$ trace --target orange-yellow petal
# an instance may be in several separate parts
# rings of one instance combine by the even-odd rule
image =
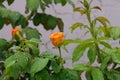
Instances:
[[[55,32],[51,34],[50,37],[51,40],[53,45],[57,47],[62,44],[64,39],[64,35],[63,32]]]
[[[13,29],[12,30],[12,36],[13,36],[18,32],[21,30],[19,28],[15,28]]]

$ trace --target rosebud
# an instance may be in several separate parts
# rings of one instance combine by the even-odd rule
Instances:
[[[21,33],[20,28],[16,28],[12,29],[12,34],[13,38],[15,35],[18,36],[18,37],[21,41],[23,38],[22,34]]]
[[[51,40],[53,45],[56,47],[58,47],[62,44],[64,39],[64,35],[63,32],[55,32],[51,34],[50,37]]]
[[[13,29],[12,30],[12,36],[14,36],[20,32],[20,29],[19,28],[15,28]]]

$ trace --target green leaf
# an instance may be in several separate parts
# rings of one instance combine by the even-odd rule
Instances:
[[[97,68],[92,68],[92,71],[91,72],[93,80],[104,80],[103,73]]]
[[[85,8],[88,9],[89,9],[89,3],[86,1],[88,0],[84,0],[84,4],[83,2]]]
[[[22,28],[25,28],[28,24],[28,22],[26,18],[22,15],[21,14],[19,20],[17,20],[17,22],[15,24],[16,26],[21,25]]]
[[[29,40],[33,38],[40,39],[40,35],[37,29],[33,28],[29,28],[31,27],[23,29],[23,31],[25,34],[27,39]],[[32,33],[32,34],[31,35],[31,33]]]
[[[120,73],[116,71],[106,71],[106,73],[104,74],[106,74],[108,79],[111,80],[119,80],[120,78]]]
[[[39,48],[38,47],[31,44],[27,44],[30,49],[32,50],[32,54],[35,56],[38,56],[39,54]]]
[[[8,17],[12,23],[14,27],[15,25],[16,27],[16,22],[19,20],[21,15],[17,12],[14,12],[10,11]]]
[[[77,72],[78,71],[70,70],[68,68],[68,72],[67,76],[68,80],[81,80]],[[65,80],[67,80],[66,78]]]
[[[39,72],[35,74],[35,76],[36,80],[50,80],[50,76],[47,70],[45,69],[44,69]]]
[[[112,48],[110,44],[104,41],[101,41],[100,44],[104,45],[104,47]]]
[[[63,19],[57,18],[57,22],[59,31],[63,32],[64,28],[64,24],[62,20]]]
[[[0,80],[6,80],[6,76],[5,75],[1,75]]]
[[[46,5],[40,0],[40,7],[43,12],[45,11],[46,7]]]
[[[32,11],[36,11],[38,8],[40,4],[40,0],[27,0],[27,7]]]
[[[41,57],[50,59],[50,60],[54,58],[55,56],[55,55],[47,51],[44,52],[40,54]]]
[[[8,16],[10,12],[8,9],[1,7],[0,8],[0,15],[3,17],[8,17]]]
[[[65,39],[63,45],[66,46],[73,43],[73,44],[76,43],[81,43],[83,41],[79,39],[72,40],[74,39],[67,39],[66,41]]]
[[[0,16],[0,29],[2,29],[4,25],[5,20],[4,19],[4,18]]]
[[[1,4],[6,0],[0,0],[0,4]]]
[[[46,16],[45,14],[40,14],[38,13],[34,16],[33,21],[34,25],[37,26],[41,23],[42,19],[44,21],[47,21]],[[41,18],[41,19],[40,20],[40,18]]]
[[[105,54],[110,55],[114,54],[116,51],[116,49],[114,48],[109,48],[105,47],[103,50]]]
[[[46,23],[48,19],[48,15],[44,13],[43,14],[39,13],[35,15],[39,16],[40,22],[42,25],[46,24]]]
[[[32,78],[35,74],[36,73],[44,69],[48,63],[49,60],[47,58],[43,59],[44,58],[35,58],[33,61],[33,63],[30,70],[30,71]]]
[[[20,50],[22,48],[19,46],[14,46],[9,49],[11,50]]]
[[[61,71],[60,76],[60,80],[81,80],[79,75],[78,75],[77,71],[68,69],[65,69]]]
[[[0,7],[0,11],[1,17],[4,17],[5,21],[6,24],[10,24],[11,23],[13,27],[20,25],[23,27],[27,27],[25,26],[29,23],[28,22],[24,16],[18,12],[14,11],[12,11],[6,8]]]
[[[71,0],[67,0],[68,3],[74,8],[75,8],[75,5],[73,1]]]
[[[4,39],[0,39],[0,51],[1,51],[5,49],[6,49],[6,48],[8,44],[8,42]]]
[[[113,62],[120,64],[120,52],[116,52],[112,54],[112,58]]]
[[[67,2],[66,0],[61,0],[62,6],[65,6]]]
[[[83,24],[79,22],[78,22],[74,24],[70,27],[72,33],[76,28],[80,27],[78,28],[82,28]]]
[[[120,28],[118,27],[113,27],[110,33],[112,38],[115,39],[116,39],[120,38]]]
[[[110,23],[108,19],[104,17],[100,16],[96,18],[95,17],[95,21],[98,21],[105,26],[108,24],[106,23]]]
[[[50,80],[60,80],[59,76],[57,74],[53,74],[50,76]]]
[[[47,4],[51,4],[53,2],[50,0],[42,0]]]
[[[63,7],[64,6],[65,6],[67,2],[67,0],[54,0],[55,5],[56,4],[61,3]]]
[[[83,55],[84,51],[85,53],[86,48],[84,48],[80,45],[78,45],[74,50],[72,57],[72,61],[74,62],[79,60]]]
[[[18,78],[21,72],[21,70],[23,70],[27,67],[28,61],[30,57],[29,53],[19,52],[20,53],[16,53],[5,60],[5,66],[6,70],[5,68],[5,74],[11,76],[9,77],[14,77],[16,80]]]
[[[54,0],[55,5],[56,4],[61,3],[61,0]]]
[[[98,43],[99,42],[103,40],[109,40],[109,38],[107,37],[98,37],[97,41],[98,39]]]
[[[47,25],[44,24],[44,28],[47,30],[52,29],[52,30],[56,27],[57,23],[57,18],[54,17],[50,15],[49,14],[47,20],[48,18],[47,23]]]
[[[81,42],[81,44],[76,47],[73,52],[72,57],[72,61],[74,62],[79,60],[83,55],[83,54],[87,48],[93,45],[92,41],[91,43],[90,40],[86,40],[86,41]]]
[[[5,72],[6,76],[13,77],[14,79],[18,79],[18,78],[20,74],[21,69],[18,64],[13,64],[13,65],[6,69],[5,68]]]
[[[86,9],[76,8],[75,7],[74,12],[78,12],[82,15],[83,15],[87,12]]]
[[[61,69],[61,67],[55,60],[51,60],[51,64],[52,68],[55,73],[59,73]]]
[[[87,71],[85,75],[87,80],[94,80],[92,78],[91,71]]]
[[[42,43],[43,42],[39,39],[35,38],[31,38],[30,40],[26,40],[25,43],[27,44],[31,44],[35,46],[39,46],[37,45]]]
[[[95,48],[89,48],[87,55],[91,64],[95,62],[93,61],[95,61],[97,52]]]
[[[5,5],[3,3],[2,5],[0,1],[0,7],[5,7]]]
[[[81,71],[86,71],[90,70],[90,69],[89,65],[85,64],[75,64],[73,67],[74,70]]]
[[[11,56],[5,60],[5,68],[8,68],[14,64],[15,64],[16,60],[16,56],[14,55]]]
[[[28,53],[18,52],[20,53],[17,53],[11,56],[5,60],[5,67],[8,68],[12,66],[12,64],[13,66],[15,62],[16,63],[21,67],[24,69],[26,68],[28,61],[29,57],[30,59],[30,54]]]
[[[32,38],[28,41],[33,42],[39,44],[41,43],[41,40],[40,39]]]
[[[51,15],[48,15],[44,13],[40,14],[41,13],[38,13],[34,16],[33,21],[34,25],[36,25],[36,26],[40,24],[42,24],[45,29],[48,30],[52,29],[52,30],[57,26],[58,22],[58,18],[55,17]],[[60,21],[59,22],[60,24]],[[61,24],[61,26],[62,26],[62,25]]]
[[[97,33],[101,36],[104,34],[105,37],[110,38],[110,35],[112,27],[110,26],[99,26],[97,30]]]
[[[21,69],[25,69],[27,67],[28,61],[31,56],[29,53],[19,52],[21,53],[16,53],[16,57],[18,61],[16,62],[23,68]]]
[[[100,68],[103,72],[107,67],[108,65],[108,61],[109,62],[111,57],[110,56],[106,56],[108,57],[105,57],[100,66]]]
[[[54,72],[51,76],[51,79],[49,80],[82,80],[79,75],[77,71],[69,69],[62,69],[60,73],[56,74]]]
[[[10,5],[15,1],[13,0],[7,0],[9,6]]]

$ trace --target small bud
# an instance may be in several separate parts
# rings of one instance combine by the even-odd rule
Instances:
[[[51,34],[50,37],[51,40],[53,45],[56,47],[58,47],[62,44],[64,39],[64,35],[63,32],[55,32]]]

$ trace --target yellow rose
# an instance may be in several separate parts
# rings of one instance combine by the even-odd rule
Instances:
[[[59,47],[63,42],[64,38],[64,36],[63,32],[55,32],[50,35],[50,39],[52,42],[52,43],[55,47]]]

